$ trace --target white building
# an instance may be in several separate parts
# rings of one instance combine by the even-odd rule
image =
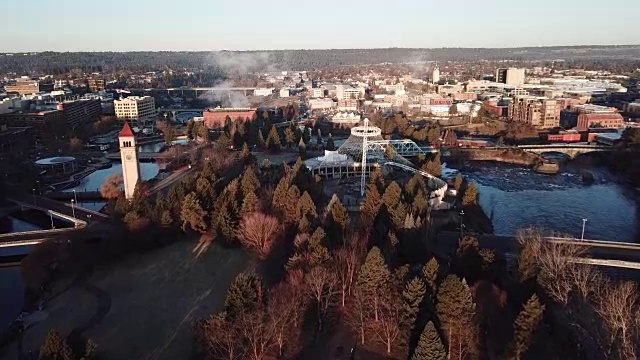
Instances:
[[[432,76],[431,79],[434,84],[439,82],[440,80],[440,72],[438,67],[437,64],[432,72]]]
[[[257,88],[256,90],[255,88],[253,95],[256,96],[269,96],[273,93],[274,89],[272,88]]]
[[[285,98],[290,96],[290,92],[289,88],[281,88],[279,92],[279,96],[282,98]]]
[[[320,88],[309,88],[308,91],[308,96],[312,98],[320,98],[324,97],[324,89]]]
[[[321,99],[312,99],[308,100],[309,109],[312,110],[326,110],[331,109],[336,107],[336,103],[331,99],[319,98]]]
[[[395,92],[399,90],[400,90],[404,91],[405,89],[404,84],[394,84],[392,85],[382,85],[381,87],[386,90],[384,91],[391,92]]]
[[[520,86],[524,85],[525,81],[525,68],[499,68],[496,72],[496,82],[503,83],[507,85],[516,86]]]
[[[114,101],[114,106],[116,117],[119,121],[131,120],[139,127],[145,127],[149,122],[153,125],[157,116],[155,106],[154,98],[150,96],[145,96],[141,97],[137,96],[131,96],[126,98],[117,100]]]

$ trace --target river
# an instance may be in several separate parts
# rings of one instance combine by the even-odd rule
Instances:
[[[560,173],[553,175],[540,174],[532,170],[514,166],[491,162],[472,163],[473,169],[461,171],[464,176],[477,184],[480,195],[479,201],[486,214],[492,219],[495,233],[501,235],[515,235],[519,229],[534,226],[577,237],[581,236],[583,219],[587,219],[585,227],[585,238],[599,240],[634,242],[638,241],[638,208],[634,199],[634,190],[618,183],[615,176],[602,167],[590,166],[578,166],[571,163],[562,165]],[[584,184],[580,174],[584,169],[594,174],[595,180],[591,185]],[[446,173],[453,175],[456,169],[446,169]]]

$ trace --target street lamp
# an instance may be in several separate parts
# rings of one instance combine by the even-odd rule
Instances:
[[[75,201],[77,204],[77,196],[76,191],[75,189],[71,190],[73,191]]]
[[[587,219],[585,218],[582,219],[583,224],[582,222],[582,228],[581,241],[584,241],[585,226],[586,226]]]
[[[52,230],[55,229],[53,220],[52,213],[51,211],[48,211],[50,216],[51,224],[51,228]]]
[[[34,205],[36,205],[36,198],[35,193],[35,189],[36,188],[32,189],[33,201]]]
[[[74,219],[76,218],[75,214],[74,199],[71,199],[72,214],[73,214]]]
[[[460,213],[460,237],[459,244],[461,243],[463,236],[463,229],[464,225],[463,222],[464,210],[461,210]]]

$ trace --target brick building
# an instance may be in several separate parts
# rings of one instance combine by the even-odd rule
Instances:
[[[623,118],[620,114],[616,113],[583,113],[578,116],[577,127],[579,129],[587,129],[595,127],[602,128],[620,128],[624,126],[624,122]]]
[[[557,100],[525,95],[515,97],[509,106],[508,117],[512,120],[522,122],[541,128],[551,128],[558,127],[560,123],[560,112],[564,103]]]
[[[257,109],[253,108],[216,108],[214,109],[208,109],[203,113],[204,122],[205,126],[210,129],[220,128],[224,127],[227,118],[228,116],[231,120],[235,120],[238,118],[247,119],[247,118],[251,120],[255,117]]]

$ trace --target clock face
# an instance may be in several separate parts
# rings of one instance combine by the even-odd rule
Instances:
[[[127,154],[125,157],[125,159],[129,161],[132,160],[132,156],[131,154]]]

